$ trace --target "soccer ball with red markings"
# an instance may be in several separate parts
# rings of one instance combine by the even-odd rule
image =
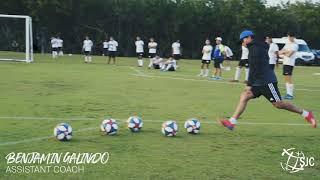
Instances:
[[[129,130],[131,130],[133,132],[139,132],[143,126],[143,123],[141,118],[136,116],[131,116],[133,117],[129,117],[127,121]]]
[[[185,123],[184,126],[187,132],[191,134],[198,134],[200,131],[200,123],[197,119],[193,118],[190,118],[192,119],[188,119]]]
[[[162,128],[161,130],[162,134],[169,137],[176,136],[176,135],[178,131],[178,126],[176,122],[171,120],[170,120],[168,121],[167,121],[162,124]]]
[[[54,136],[55,136],[57,140],[62,141],[66,141],[71,140],[72,136],[72,128],[69,124],[65,123],[61,123],[57,125],[54,129]]]
[[[114,119],[109,118],[111,119],[106,119],[102,121],[102,123],[100,127],[102,132],[105,132],[106,135],[115,135],[117,133],[118,129],[118,125],[116,120]]]

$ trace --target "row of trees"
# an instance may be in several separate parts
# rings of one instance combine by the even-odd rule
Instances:
[[[50,50],[48,42],[51,35],[60,33],[65,42],[65,50],[74,53],[80,52],[83,39],[85,35],[89,35],[96,45],[95,50],[100,51],[102,41],[108,36],[114,36],[119,43],[119,53],[125,56],[134,55],[134,43],[135,37],[139,35],[146,41],[150,37],[154,37],[159,44],[160,52],[167,53],[170,51],[172,42],[178,39],[182,42],[184,56],[190,58],[196,58],[200,56],[200,51],[203,43],[206,38],[214,39],[214,37],[219,36],[223,37],[223,42],[228,45],[233,49],[238,49],[238,37],[240,32],[244,29],[253,29],[259,38],[267,35],[271,35],[275,37],[280,37],[285,36],[288,31],[294,31],[302,38],[306,40],[314,48],[320,48],[319,38],[320,32],[320,4],[308,2],[289,4],[284,4],[277,6],[266,6],[264,0],[62,0],[11,0],[2,2],[0,9],[0,13],[15,14],[25,14],[33,17],[34,24],[35,38],[37,46],[46,46],[46,50]]]

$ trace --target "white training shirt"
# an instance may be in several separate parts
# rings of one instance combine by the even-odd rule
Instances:
[[[283,50],[288,50],[293,51],[293,53],[290,57],[284,56],[283,59],[283,65],[286,65],[295,66],[296,55],[296,51],[297,52],[299,47],[297,43],[293,42],[287,42],[283,48]]]
[[[103,47],[104,49],[108,49],[108,42],[104,41],[106,42],[103,42]]]
[[[149,42],[148,45],[149,49],[149,53],[156,53],[157,47],[157,43],[155,42]]]
[[[84,51],[91,51],[92,50],[93,42],[90,40],[84,40],[83,43],[83,47]]]
[[[63,47],[63,40],[61,39],[57,39],[57,47],[61,47],[59,48]]]
[[[52,38],[54,39],[51,39],[51,44],[52,48],[57,48],[58,46],[58,40],[56,38]]]
[[[143,53],[144,51],[144,42],[141,40],[135,42],[136,48],[136,52],[139,53]]]
[[[227,46],[225,46],[226,57],[232,57],[233,55],[233,53],[231,49]]]
[[[181,46],[180,43],[176,42],[175,41],[172,45],[173,53],[175,55],[180,55],[181,54],[180,47]]]
[[[242,45],[242,49],[241,60],[247,60],[249,55],[249,51],[247,47],[243,46]]]
[[[202,48],[204,49],[202,50],[206,52],[203,52],[202,60],[211,60],[211,55],[213,48],[211,45],[206,45]]]
[[[109,41],[108,44],[108,51],[117,51],[118,43],[117,41],[113,40],[111,41]]]
[[[269,56],[269,64],[276,64],[277,60],[277,56],[276,52],[279,51],[279,48],[277,44],[275,43],[271,43],[269,46],[268,54]]]

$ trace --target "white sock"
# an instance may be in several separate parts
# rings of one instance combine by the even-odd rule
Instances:
[[[92,61],[92,57],[90,55],[88,58],[89,60],[87,61],[91,62]]]
[[[237,119],[233,117],[232,117],[228,120],[233,124],[237,124]]]
[[[200,75],[204,75],[204,69],[201,69],[200,74]]]
[[[153,64],[152,58],[151,60],[150,58],[150,62],[148,67],[151,68]]]
[[[241,68],[238,67],[237,66],[235,75],[234,80],[239,80],[241,75]]]
[[[287,94],[293,96],[294,85],[289,83],[286,83],[286,90]]]
[[[205,69],[205,76],[208,76],[209,74],[209,69]]]
[[[309,111],[307,111],[303,109],[303,111],[301,115],[303,115],[301,116],[305,118],[309,115]]]
[[[85,62],[88,62],[88,58],[89,57],[85,56]]]
[[[247,81],[248,81],[249,73],[249,68],[246,68],[245,71],[245,76],[246,74],[245,79]]]
[[[294,86],[293,84],[289,84],[289,90],[288,94],[292,96],[293,96]]]
[[[143,66],[143,60],[142,59],[138,59],[138,66]]]

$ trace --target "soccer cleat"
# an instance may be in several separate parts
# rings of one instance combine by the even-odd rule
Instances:
[[[230,82],[239,82],[239,80],[230,80]]]
[[[242,83],[247,84],[249,82],[246,80]]]
[[[213,80],[218,80],[218,78],[214,76],[209,79]]]
[[[310,123],[313,128],[316,128],[317,126],[317,121],[314,116],[312,112],[310,110],[308,113],[308,116],[306,117],[305,118],[306,121]]]
[[[291,95],[287,94],[282,98],[288,100],[293,100],[295,98]]]
[[[220,122],[222,125],[230,130],[233,130],[235,126],[235,125],[231,123],[228,119],[222,119],[224,120],[220,120]]]

